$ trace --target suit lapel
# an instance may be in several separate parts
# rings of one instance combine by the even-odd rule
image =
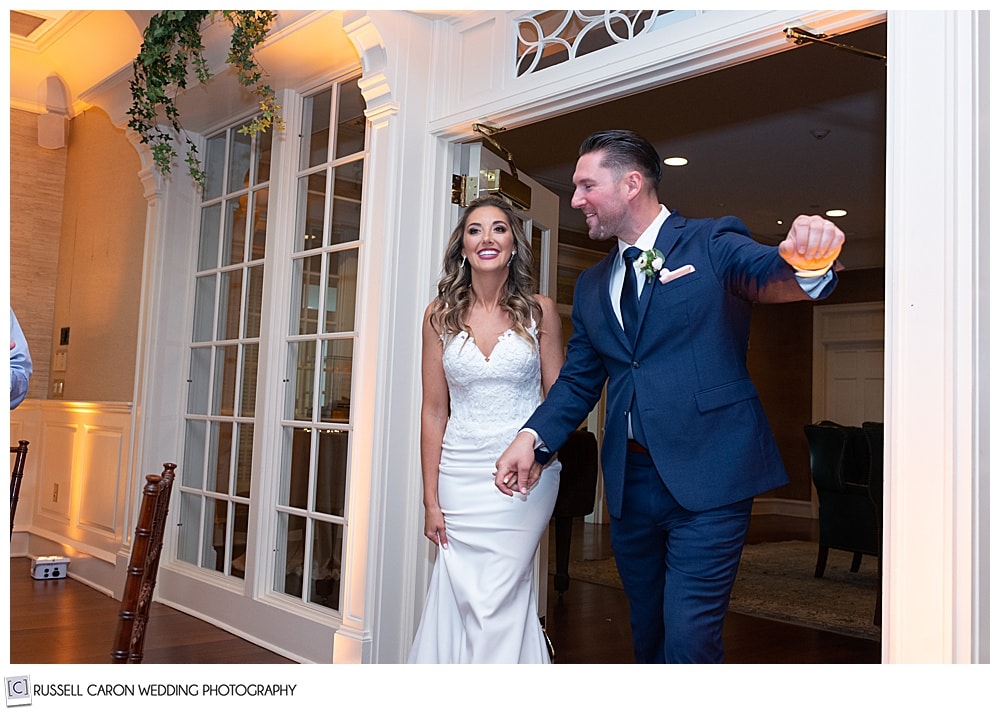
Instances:
[[[613,333],[622,346],[631,352],[633,346],[628,341],[621,325],[615,312],[610,294],[610,283],[616,259],[620,259],[620,254],[617,248],[611,250],[605,259],[598,263],[594,268],[597,272],[597,283],[602,286],[600,293],[601,310],[604,316],[607,333]]]
[[[667,219],[661,227],[657,237],[655,245],[664,255],[668,255],[678,241],[683,229],[686,225],[686,219],[679,212],[671,212]]]
[[[671,212],[669,216],[660,229],[654,246],[667,256],[676,244],[686,223],[686,219],[677,212]],[[653,289],[658,285],[658,279],[654,278],[643,285],[639,307],[637,333],[641,331],[645,316],[652,298]]]
[[[620,259],[619,249],[612,249],[604,259],[593,267],[599,283],[602,287],[600,293],[600,301],[607,332],[612,333],[622,346],[630,353],[634,351],[634,344],[629,342],[615,313],[610,294],[610,282],[615,260]],[[672,212],[661,227],[655,245],[664,255],[668,255],[677,242],[687,220],[677,212]],[[658,280],[654,279],[644,285],[640,299],[638,318],[637,337],[641,331],[642,325],[652,297],[653,288],[658,285]]]

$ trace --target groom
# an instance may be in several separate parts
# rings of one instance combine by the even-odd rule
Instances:
[[[722,627],[748,526],[753,496],[788,483],[787,475],[745,363],[752,304],[827,297],[837,281],[833,266],[845,238],[833,223],[817,216],[799,216],[778,248],[757,244],[737,218],[689,219],[659,204],[660,157],[647,140],[629,131],[611,130],[593,134],[582,143],[574,177],[573,207],[583,210],[591,240],[616,240],[618,248],[578,278],[572,310],[572,332],[565,365],[547,397],[497,462],[496,485],[504,493],[527,492],[541,472],[537,462],[550,458],[597,403],[606,382],[608,395],[602,461],[613,551],[629,604],[635,657],[639,663],[723,662]]]

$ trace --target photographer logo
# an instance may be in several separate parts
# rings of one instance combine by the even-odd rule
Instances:
[[[31,705],[32,701],[31,696],[31,689],[28,675],[18,676],[5,677],[6,703],[8,707]]]

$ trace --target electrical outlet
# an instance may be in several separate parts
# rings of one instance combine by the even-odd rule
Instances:
[[[52,498],[52,502],[58,502],[59,484],[55,483],[53,485]]]

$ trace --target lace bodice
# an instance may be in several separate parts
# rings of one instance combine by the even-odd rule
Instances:
[[[500,338],[487,360],[471,336],[463,332],[446,342],[443,358],[443,365],[449,389],[451,411],[443,444],[475,441],[480,446],[496,453],[488,455],[498,457],[541,401],[541,372],[536,328],[529,328],[534,346],[508,328]]]

